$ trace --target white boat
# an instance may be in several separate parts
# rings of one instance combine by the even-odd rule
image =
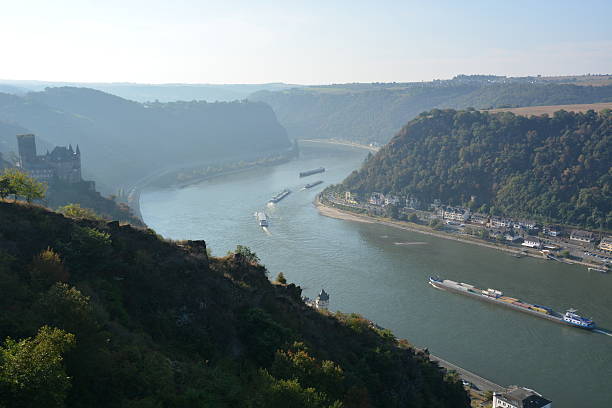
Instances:
[[[263,212],[257,212],[256,216],[259,224],[262,227],[268,227],[269,225],[267,215]]]

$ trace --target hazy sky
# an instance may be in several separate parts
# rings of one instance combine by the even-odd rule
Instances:
[[[457,74],[490,73],[504,75],[552,75],[594,73],[612,73],[612,1],[541,0],[519,1],[342,1],[282,1],[124,0],[0,0],[0,79],[34,79],[56,81],[168,83],[248,83],[281,82],[306,84],[343,82],[414,81],[449,78]]]

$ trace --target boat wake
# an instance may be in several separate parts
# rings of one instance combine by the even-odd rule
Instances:
[[[606,330],[602,329],[594,329],[593,332],[595,332],[606,335],[612,337],[612,333]]]
[[[268,228],[266,227],[262,227],[263,231],[268,235],[272,235]]]

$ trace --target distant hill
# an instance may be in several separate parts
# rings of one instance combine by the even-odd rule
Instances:
[[[285,130],[277,121],[274,113],[268,105],[260,102],[182,102],[142,104],[92,89],[64,87],[49,89],[20,96],[0,94],[0,121],[13,124],[18,132],[23,128],[54,145],[80,144],[85,177],[110,186],[127,186],[154,171],[164,167],[183,166],[206,160],[217,160],[252,156],[290,147],[290,143]]]
[[[0,356],[0,407],[58,407],[75,408],[150,407],[339,408],[364,407],[469,408],[469,399],[456,373],[445,373],[427,354],[358,315],[322,313],[305,305],[298,286],[270,283],[266,270],[247,247],[221,258],[208,257],[204,241],[174,243],[162,239],[152,231],[88,220],[76,221],[38,207],[0,202]]]
[[[279,83],[255,84],[150,84],[128,83],[91,83],[36,81],[9,81],[0,79],[0,92],[15,94],[24,94],[30,91],[43,91],[49,87],[82,87],[99,90],[108,93],[127,99],[140,102],[158,102],[191,101],[195,100],[212,102],[219,101],[232,101],[245,99],[249,94],[262,90],[279,90],[294,87],[294,85]]]
[[[332,138],[349,140],[367,144],[371,142],[386,143],[405,123],[424,111],[434,108],[450,108],[461,109],[472,107],[479,109],[526,106],[612,102],[612,81],[604,77],[592,77],[599,79],[598,86],[582,85],[594,82],[572,78],[565,78],[572,84],[565,83],[563,78],[552,79],[540,78],[510,78],[490,76],[458,76],[454,80],[413,83],[338,84],[334,85],[305,87],[278,91],[259,91],[248,98],[265,102],[272,106],[280,122],[287,130],[291,138],[305,139],[318,138]]]
[[[371,192],[393,193],[414,196],[426,203],[439,199],[448,204],[468,206],[477,211],[499,215],[536,218],[540,220],[612,230],[612,111],[577,113],[560,111],[549,117],[525,117],[506,112],[494,114],[476,111],[434,110],[422,114],[407,124],[390,142],[343,182],[343,188],[368,197]]]

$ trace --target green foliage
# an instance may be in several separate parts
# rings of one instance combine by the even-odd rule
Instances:
[[[28,338],[18,341],[7,338],[0,350],[0,401],[10,402],[12,407],[18,408],[35,407],[63,407],[70,385],[70,378],[67,374],[63,365],[63,355],[75,345],[74,335],[67,333],[60,329],[42,326],[35,338]]]
[[[67,282],[69,278],[69,273],[65,267],[63,262],[58,254],[49,247],[47,249],[42,251],[37,255],[34,258],[30,266],[30,275],[32,282],[36,285],[43,287],[47,287],[56,282]]]
[[[45,196],[46,186],[27,174],[17,169],[9,168],[4,170],[0,177],[0,198],[5,198],[9,195],[13,195],[16,201],[18,196],[22,196],[28,203],[36,199],[43,199]]]
[[[612,114],[601,112],[571,113],[559,111],[552,117],[545,116],[528,118],[507,113],[492,114],[475,111],[434,110],[423,114],[403,128],[392,140],[357,172],[350,175],[343,184],[344,188],[366,195],[375,192],[411,195],[426,203],[438,198],[446,204],[468,206],[497,215],[533,218],[545,222],[552,222],[612,230]]]
[[[97,220],[103,219],[98,215],[92,210],[88,208],[83,208],[80,204],[76,203],[72,203],[64,206],[58,207],[57,211],[69,217],[74,218]]]
[[[288,380],[298,380],[301,385],[319,390],[329,399],[333,400],[342,398],[345,390],[343,385],[344,375],[342,368],[335,363],[329,360],[320,361],[313,357],[309,353],[309,349],[303,342],[294,342],[292,346],[287,350],[277,350],[274,361],[270,371],[276,378]]]
[[[277,282],[281,284],[287,284],[287,281],[285,277],[283,272],[281,272],[277,275],[276,279],[276,283]]]
[[[400,346],[391,332],[377,327],[359,315],[325,315],[306,308],[293,286],[272,285],[255,263],[197,256],[172,242],[158,239],[153,233],[126,226],[116,229],[104,222],[61,217],[39,207],[0,202],[0,229],[5,245],[0,253],[0,332],[12,338],[0,350],[0,407],[105,407],[227,408],[399,406],[398,400],[415,407],[468,407],[466,392],[445,381],[441,372],[416,356],[410,346]],[[43,284],[32,276],[54,276],[70,270],[69,283],[49,278]],[[28,337],[44,326],[35,338]],[[250,285],[235,284],[246,279]]]
[[[413,223],[418,223],[419,221],[419,217],[414,213],[413,213],[408,216],[408,221],[412,222]]]
[[[237,245],[235,252],[235,254],[237,254],[243,257],[243,259],[250,263],[254,264],[258,264],[260,261],[259,257],[249,248],[245,246],[241,245]]]
[[[429,226],[432,228],[436,230],[438,230],[442,228],[444,224],[443,223],[440,219],[436,218],[434,218],[430,221]]]
[[[251,406],[265,408],[283,408],[287,407],[298,408],[341,408],[342,404],[338,401],[331,404],[327,402],[325,395],[317,391],[313,388],[304,388],[297,379],[285,380],[277,380],[265,371],[262,370],[258,400]]]
[[[251,355],[262,365],[273,360],[276,350],[282,348],[290,341],[292,334],[290,330],[282,326],[263,310],[258,308],[252,308],[245,311],[241,317],[241,331],[246,341],[246,345]]]

